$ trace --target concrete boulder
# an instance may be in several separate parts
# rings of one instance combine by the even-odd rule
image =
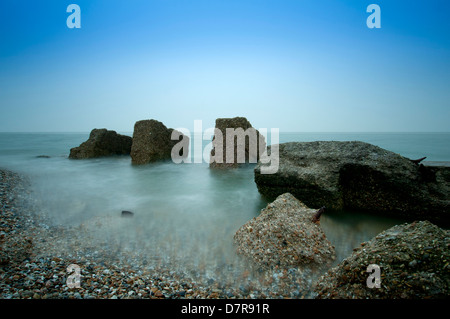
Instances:
[[[213,138],[212,144],[210,168],[235,168],[245,163],[257,163],[260,157],[261,152],[265,151],[266,145],[265,138],[255,129],[245,117],[235,117],[233,118],[218,118],[215,125],[216,133]],[[227,131],[235,136],[231,136],[233,142],[231,143],[227,142]],[[227,158],[227,152],[231,155]],[[218,134],[217,129],[220,133]]]
[[[131,152],[132,164],[145,164],[158,161],[170,160],[172,148],[181,141],[186,144],[184,149],[186,152],[189,148],[189,138],[176,131],[174,129],[168,128],[161,122],[152,119],[150,120],[142,120],[135,123],[133,135],[133,140],[131,148]],[[174,131],[180,139],[172,140],[171,137]],[[189,155],[187,154],[180,154],[183,156]]]
[[[104,129],[93,129],[90,134],[89,138],[79,146],[71,149],[70,152],[69,158],[74,159],[84,159],[118,155],[126,155],[130,154],[132,142],[132,138],[128,136],[122,135],[110,130]]]
[[[338,265],[330,270],[318,280],[314,288],[317,299],[433,299],[442,298],[448,299],[450,295],[450,268],[449,264],[450,256],[450,231],[441,228],[427,221],[421,221],[395,226],[379,234],[371,240],[360,245],[352,254]],[[379,267],[379,274],[377,275],[373,265],[368,269],[371,264]]]
[[[317,142],[295,142],[279,144],[279,168],[277,174],[261,174],[260,170],[263,164],[259,163],[255,169],[255,179],[259,192],[270,199],[288,191],[311,208],[324,206],[335,210],[347,209],[378,212],[382,212],[414,218],[420,218],[445,222],[449,222],[450,204],[450,168],[425,166],[392,152],[370,144],[356,141],[350,142],[319,141]]]
[[[318,210],[309,208],[290,194],[286,193],[281,195],[261,211],[260,215],[247,222],[233,235],[237,253],[249,260],[260,269],[289,268],[306,267],[317,270],[329,267],[336,258],[334,246],[327,239],[320,225],[320,220],[314,219]]]

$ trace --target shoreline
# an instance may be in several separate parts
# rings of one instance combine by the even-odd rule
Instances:
[[[277,267],[266,271],[259,270],[247,263],[240,264],[234,269],[229,269],[234,265],[228,264],[211,272],[191,264],[180,264],[163,255],[150,255],[139,249],[125,249],[96,236],[95,231],[105,219],[94,219],[91,224],[82,224],[75,226],[67,226],[55,225],[48,220],[45,211],[33,198],[28,177],[0,168],[0,299],[182,299],[187,301],[197,299],[245,300],[316,299],[320,297],[315,288],[325,274],[334,279],[340,269],[336,266],[317,272],[307,269],[292,268],[286,269]],[[345,288],[346,298],[361,299],[360,290],[353,285]],[[398,281],[396,271],[383,278],[388,282]],[[416,257],[419,261],[410,259],[409,254],[406,258],[408,267],[422,261],[421,257]],[[364,249],[368,242],[362,242],[360,247],[354,249]],[[196,256],[189,256],[195,260]],[[377,253],[376,249],[371,253]]]
[[[312,292],[313,279],[319,276],[306,271],[255,272],[250,269],[240,274],[231,282],[206,277],[177,269],[173,264],[161,262],[154,258],[150,263],[144,262],[141,255],[132,251],[122,251],[100,246],[94,241],[90,242],[89,232],[81,227],[50,226],[44,215],[34,203],[28,190],[26,176],[0,168],[0,299],[280,299],[289,298],[314,299]],[[74,273],[68,272],[67,267],[73,264],[80,267],[80,287],[69,287]]]

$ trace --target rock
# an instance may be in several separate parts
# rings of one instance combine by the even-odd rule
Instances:
[[[74,159],[82,159],[93,158],[116,155],[126,155],[130,154],[132,142],[132,138],[128,136],[117,134],[116,132],[105,129],[93,129],[91,132],[88,140],[84,142],[78,147],[71,148],[69,158]]]
[[[259,192],[270,199],[288,191],[311,208],[325,206],[332,209],[349,209],[391,213],[412,217],[419,217],[431,220],[449,221],[450,203],[450,167],[430,167],[414,163],[409,159],[371,144],[356,141],[350,142],[319,141],[317,142],[294,142],[279,144],[279,168],[277,174],[261,174],[260,170],[263,164],[259,163],[255,169],[255,179]]]
[[[146,164],[152,162],[172,159],[171,158],[171,152],[173,147],[182,140],[185,146],[184,150],[188,151],[189,142],[189,138],[176,130],[168,128],[161,122],[152,119],[150,120],[142,120],[135,123],[133,135],[133,142],[131,148],[131,152],[132,164]],[[172,133],[177,133],[180,138],[177,140],[171,140]],[[187,151],[186,154],[179,154],[183,157],[188,156]]]
[[[2,249],[0,252],[0,266],[4,266],[9,264],[10,260],[9,256],[6,255],[3,251]]]
[[[235,168],[244,163],[257,163],[260,157],[260,154],[265,151],[266,145],[264,136],[259,133],[259,131],[253,128],[248,120],[244,117],[236,117],[232,118],[220,118],[216,119],[215,129],[220,131],[222,136],[219,136],[216,130],[212,143],[213,147],[211,151],[211,157],[210,168]],[[233,139],[234,141],[233,145],[228,145],[226,141],[227,128],[232,130],[227,130],[235,135]],[[227,150],[233,158],[227,162]],[[238,152],[243,152],[242,161],[238,156]],[[253,141],[250,144],[249,140]]]
[[[396,299],[403,298],[413,299],[432,298],[447,298],[450,294],[450,269],[449,265],[450,257],[450,231],[441,228],[427,221],[421,221],[395,226],[381,233],[354,251],[352,255],[330,270],[317,281],[315,289],[318,298]],[[367,267],[372,264],[380,266],[380,287],[369,288],[367,284],[368,278],[373,272],[367,272]]]
[[[121,214],[122,217],[133,217],[134,215],[134,213],[129,211],[122,211]]]
[[[326,237],[319,223],[312,222],[317,210],[309,208],[289,193],[281,195],[264,209],[259,216],[254,218],[239,228],[234,237],[237,253],[246,257],[252,261],[260,268],[271,269],[275,267],[289,268],[306,266],[317,269],[330,266],[335,257],[335,250]]]

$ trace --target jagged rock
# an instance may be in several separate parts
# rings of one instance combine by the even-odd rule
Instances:
[[[129,154],[131,150],[132,138],[128,136],[117,134],[116,132],[105,129],[93,129],[91,132],[88,140],[84,142],[78,147],[71,148],[69,158],[74,159],[83,159],[117,155],[125,155]]]
[[[318,298],[330,299],[334,298],[341,299],[345,298],[367,299],[409,299],[448,298],[450,294],[450,231],[441,228],[427,221],[421,221],[395,226],[379,234],[370,241],[362,243],[360,247],[354,250],[353,254],[344,260],[338,265],[330,270],[317,281],[315,289]],[[374,270],[367,270],[369,265],[376,265],[380,268],[378,289],[375,285],[376,275]]]
[[[356,141],[349,142],[319,141],[317,142],[294,142],[279,144],[279,168],[277,174],[261,174],[260,169],[263,164],[259,163],[255,169],[255,179],[259,192],[270,199],[274,198],[282,193],[289,192],[310,207],[319,207],[323,206],[334,209],[349,209],[391,213],[412,217],[417,217],[445,222],[449,222],[450,202],[450,167],[430,167],[414,163],[409,159],[371,144]]]
[[[220,118],[216,119],[215,129],[220,131],[222,136],[218,136],[216,130],[212,144],[210,168],[235,168],[244,163],[257,163],[260,157],[260,154],[265,151],[266,145],[264,136],[260,134],[258,130],[254,129],[248,120],[244,117],[236,117],[232,118]],[[234,143],[232,144],[227,143],[227,128],[233,130],[228,130],[235,135],[233,138]],[[227,162],[227,150],[232,155]],[[242,157],[240,158],[238,152],[242,152]]]
[[[174,146],[181,141],[186,144],[185,151],[188,150],[189,142],[189,138],[179,132],[179,140],[173,140],[171,138],[172,134],[175,130],[168,128],[161,122],[152,119],[150,120],[142,120],[135,123],[133,135],[133,142],[131,148],[131,152],[132,164],[146,164],[152,162],[171,159],[171,151]],[[189,155],[187,154],[179,154],[183,157]]]
[[[332,261],[336,258],[335,250],[324,234],[319,222],[314,222],[314,216],[318,210],[309,208],[290,194],[281,194],[277,199],[262,210],[259,216],[254,218],[238,229],[234,236],[234,241],[237,253],[244,256],[250,260],[257,266],[264,269],[272,269],[276,267],[287,268],[307,266],[317,270],[331,266]]]

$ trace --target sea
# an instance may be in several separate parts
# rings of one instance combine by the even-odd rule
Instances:
[[[268,203],[258,192],[254,179],[254,165],[228,170],[210,170],[207,161],[176,164],[170,161],[137,166],[132,165],[130,156],[120,156],[72,161],[68,156],[71,148],[78,146],[89,138],[89,132],[81,133],[0,133],[0,169],[7,169],[26,175],[31,183],[31,194],[39,204],[39,214],[45,214],[53,225],[71,227],[83,225],[94,225],[94,234],[109,243],[120,243],[121,249],[139,250],[141,255],[174,261],[181,266],[205,269],[213,274],[224,265],[232,265],[237,258],[233,244],[233,235],[245,223],[258,215]],[[450,160],[450,133],[288,133],[280,132],[278,142],[341,141],[364,141],[394,152],[411,159],[426,157],[425,164],[448,164]],[[353,249],[386,229],[407,221],[391,216],[344,211],[323,214],[321,224],[327,237],[336,248],[336,263],[351,255]],[[133,212],[133,218],[123,218],[120,213],[125,210]],[[204,140],[202,144],[207,153],[211,143]],[[267,142],[271,145],[271,139],[268,135]],[[130,132],[119,132],[131,136]]]

